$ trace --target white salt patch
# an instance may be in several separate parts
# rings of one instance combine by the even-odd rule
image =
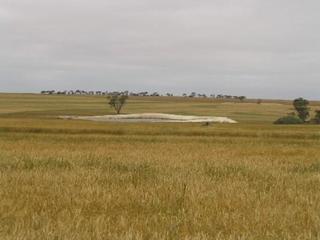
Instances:
[[[198,123],[205,122],[228,123],[238,123],[230,118],[224,117],[200,116],[194,116],[176,115],[172,114],[152,113],[143,113],[141,114],[123,114],[115,115],[93,116],[61,116],[60,118],[64,119],[87,120],[93,121],[110,122],[170,122],[193,123],[191,122]]]

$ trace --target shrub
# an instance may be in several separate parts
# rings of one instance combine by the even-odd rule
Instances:
[[[315,116],[312,120],[313,123],[320,124],[320,110],[315,111],[316,115]]]
[[[282,117],[275,121],[274,124],[302,124],[304,121],[299,118],[295,116],[290,115],[288,116]]]

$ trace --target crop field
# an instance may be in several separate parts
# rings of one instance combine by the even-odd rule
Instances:
[[[27,94],[0,94],[0,240],[96,240],[177,240],[229,240],[320,239],[320,126],[310,125],[281,126],[271,124],[274,120],[293,110],[290,101],[263,101],[259,105],[254,100],[241,103],[221,100],[167,97],[149,98],[130,98],[123,113],[141,113],[148,112],[229,117],[240,122],[236,124],[213,124],[206,126],[199,123],[105,123],[57,119],[61,115],[100,115],[113,113],[104,97],[90,96],[46,96]],[[312,109],[320,109],[320,102],[312,102]]]

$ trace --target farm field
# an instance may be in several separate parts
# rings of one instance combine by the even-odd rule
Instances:
[[[277,126],[272,124],[274,120],[293,110],[290,101],[264,101],[258,105],[256,101],[236,102],[225,102],[220,100],[161,97],[130,98],[123,113],[164,113],[229,117],[239,122],[238,124],[212,124],[208,127],[198,123],[105,123],[57,119],[62,115],[103,115],[112,113],[104,97],[90,96],[45,96],[33,94],[0,94],[0,239],[9,240],[17,239],[80,240],[94,239],[153,240],[182,239],[186,240],[233,239],[320,239],[320,127],[315,125]],[[311,102],[312,109],[320,109],[320,102]]]

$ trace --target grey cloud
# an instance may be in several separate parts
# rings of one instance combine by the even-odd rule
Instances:
[[[290,98],[301,96],[312,98],[318,98],[320,70],[320,17],[319,13],[320,3],[314,0],[303,1],[297,0],[209,0],[137,0],[97,0],[87,1],[81,0],[57,1],[41,0],[0,0],[0,91],[36,91],[49,88],[61,89],[76,88],[146,90],[172,91],[176,93],[195,91],[210,93],[242,94],[255,97]]]

